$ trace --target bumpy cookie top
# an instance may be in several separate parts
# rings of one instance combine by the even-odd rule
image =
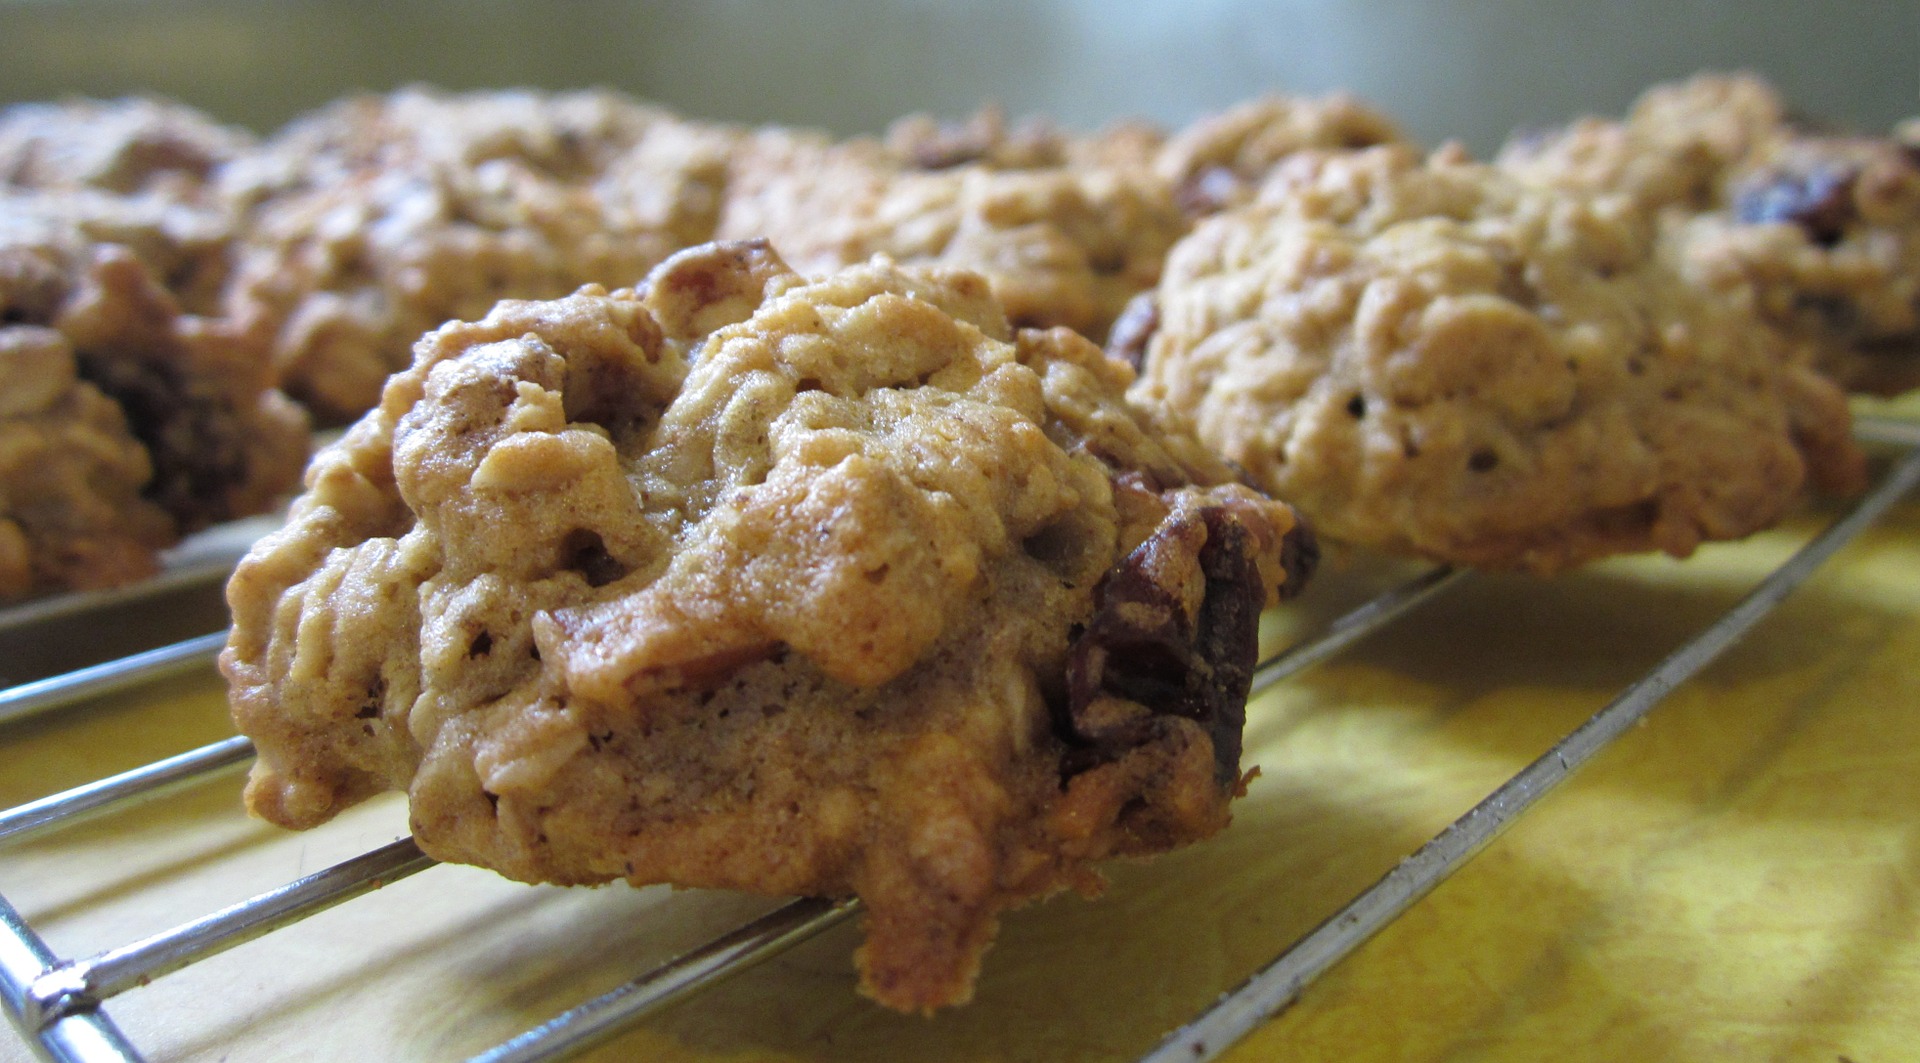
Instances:
[[[1169,422],[1124,404],[1129,371],[1067,331],[1013,333],[982,277],[875,263],[806,281],[758,242],[695,248],[665,262],[638,294],[589,288],[553,303],[504,302],[479,323],[451,323],[424,339],[374,411],[316,460],[284,531],[260,544],[230,585],[235,629],[224,660],[237,721],[261,749],[247,795],[254,810],[284,825],[312,825],[375,789],[410,787],[415,833],[427,851],[536,881],[673,881],[777,893],[860,894],[872,913],[862,984],[885,1004],[918,1009],[964,1000],[1000,909],[1092,880],[1087,862],[1113,852],[1149,852],[1217,830],[1239,782],[1238,734],[1259,611],[1277,587],[1296,584],[1310,557],[1287,509],[1231,481],[1230,470]]]
[[[555,180],[581,180],[595,175],[639,140],[654,123],[671,120],[667,112],[605,90],[546,94],[528,89],[455,93],[415,86],[389,93],[353,95],[299,118],[274,135],[260,151],[222,175],[223,184],[238,197],[256,199],[294,189],[318,187],[367,168],[477,167],[490,161],[508,160]]]
[[[718,232],[724,238],[767,237],[804,272],[823,272],[885,254],[902,262],[951,266],[985,273],[1015,324],[1036,327],[1064,326],[1100,338],[1130,298],[1156,281],[1164,254],[1187,227],[1164,182],[1116,148],[1117,163],[1062,163],[1014,167],[974,158],[938,169],[923,169],[876,142],[853,141],[767,157],[767,164],[739,169]]]
[[[217,187],[220,168],[254,148],[252,136],[243,130],[221,126],[191,108],[153,99],[131,98],[109,101],[78,99],[56,104],[42,103],[18,104],[0,110],[0,186],[51,191],[90,190],[124,195],[155,194],[182,201],[206,202],[219,198]]]
[[[1159,314],[1140,391],[1194,414],[1203,437],[1275,493],[1291,499],[1327,537],[1468,564],[1549,572],[1616,551],[1658,549],[1683,556],[1702,541],[1743,535],[1779,517],[1807,480],[1844,489],[1860,474],[1842,396],[1747,312],[1683,284],[1653,221],[1627,197],[1587,197],[1539,191],[1448,151],[1426,159],[1404,148],[1294,158],[1275,174],[1260,205],[1210,219],[1175,250],[1158,293]]]
[[[1011,123],[1001,107],[986,106],[960,121],[943,121],[922,113],[897,120],[887,130],[883,146],[910,169],[937,170],[980,163],[995,169],[1031,169],[1075,165],[1150,165],[1166,136],[1154,125],[1139,121],[1121,122],[1092,135],[1071,134],[1044,118],[1028,117]]]
[[[1723,200],[1723,183],[1729,168],[1789,134],[1786,106],[1776,92],[1760,78],[1744,74],[1703,74],[1687,81],[1657,86],[1643,94],[1624,121],[1588,117],[1559,130],[1518,135],[1504,147],[1496,163],[1519,180],[1554,187],[1627,194],[1648,208],[1712,209]]]
[[[407,89],[391,96],[349,99],[288,128],[257,158],[231,171],[226,181],[234,198],[256,204],[230,298],[230,311],[272,336],[272,361],[288,390],[326,420],[346,420],[372,406],[388,373],[405,366],[412,341],[447,320],[479,317],[501,297],[544,298],[562,295],[584,283],[631,284],[672,251],[709,235],[718,210],[716,147],[688,133],[663,112],[611,94],[503,92],[454,95]]]
[[[1519,139],[1505,149],[1499,163],[1520,180],[1582,194],[1625,194],[1650,210],[1663,212],[1690,282],[1743,305],[1788,343],[1806,348],[1824,372],[1851,390],[1893,394],[1920,384],[1920,151],[1900,139],[1822,133],[1794,120],[1775,91],[1754,76],[1706,76],[1649,90],[1624,122],[1587,118],[1556,134]]]
[[[153,196],[124,197],[84,191],[40,192],[0,191],[0,347],[0,388],[10,396],[3,419],[8,452],[0,478],[10,557],[25,564],[0,582],[12,594],[123,583],[152,569],[153,550],[196,528],[263,509],[295,482],[306,453],[306,422],[269,384],[261,350],[231,323],[191,312],[220,263],[226,229],[216,216]]]
[[[1273,96],[1251,101],[1199,119],[1179,132],[1158,150],[1154,165],[1160,176],[1172,185],[1179,204],[1190,214],[1200,216],[1245,203],[1277,163],[1297,152],[1320,149],[1356,149],[1405,140],[1389,118],[1349,95],[1335,93],[1321,98]]]
[[[1722,298],[1743,301],[1791,342],[1808,346],[1821,370],[1851,390],[1893,395],[1920,385],[1920,149],[1885,138],[1798,136],[1749,157],[1729,174],[1726,207],[1685,221],[1676,239],[1684,245],[1688,278]]]

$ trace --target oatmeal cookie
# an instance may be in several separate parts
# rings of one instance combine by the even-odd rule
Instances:
[[[1649,210],[1679,208],[1695,212],[1716,209],[1724,202],[1724,181],[1731,168],[1789,135],[1788,109],[1775,90],[1760,78],[1745,74],[1704,74],[1686,81],[1653,87],[1641,96],[1624,122],[1587,116],[1560,130],[1532,131],[1514,137],[1501,151],[1495,163],[1518,180],[1551,188],[1628,195]]]
[[[602,92],[551,96],[522,92],[448,95],[408,89],[390,96],[352,99],[291,127],[258,159],[229,178],[236,197],[256,203],[230,297],[230,313],[271,335],[272,361],[285,388],[324,421],[343,422],[375,404],[386,375],[406,365],[410,347],[423,333],[448,320],[478,318],[501,298],[551,298],[588,283],[632,284],[675,249],[709,237],[716,219],[725,148],[693,134],[665,113]]]
[[[1803,136],[1789,139],[1743,162],[1728,178],[1726,207],[1674,222],[1673,238],[1680,247],[1688,279],[1718,297],[1741,301],[1790,341],[1808,347],[1821,370],[1850,390],[1891,396],[1920,386],[1920,148],[1887,139]]]
[[[223,167],[255,149],[254,137],[242,130],[219,125],[198,111],[176,103],[145,98],[113,100],[74,99],[60,103],[26,103],[0,109],[0,187],[49,191],[89,190],[124,195],[156,195],[170,200],[211,206],[222,197],[218,176]]]
[[[1805,346],[1824,371],[1851,390],[1893,395],[1920,384],[1920,150],[1909,140],[1825,133],[1794,117],[1774,90],[1751,75],[1708,75],[1648,91],[1622,123],[1589,117],[1556,134],[1519,138],[1502,153],[1500,165],[1520,180],[1582,194],[1624,194],[1663,216],[1687,279],[1717,297],[1741,302],[1791,344]]]
[[[1628,197],[1587,197],[1541,191],[1447,149],[1426,159],[1402,147],[1289,159],[1262,192],[1263,202],[1204,221],[1171,255],[1137,393],[1193,414],[1202,438],[1245,467],[1255,482],[1294,502],[1326,537],[1462,564],[1552,572],[1614,552],[1658,549],[1682,557],[1704,541],[1742,536],[1777,519],[1808,483],[1843,491],[1858,485],[1862,458],[1850,441],[1845,396],[1742,308],[1680,282],[1654,221]]]
[[[231,194],[256,200],[333,183],[370,168],[393,167],[475,168],[494,160],[509,160],[559,182],[590,179],[639,142],[655,124],[672,119],[669,113],[608,91],[545,93],[523,89],[453,93],[415,85],[386,94],[364,94],[347,97],[299,118],[273,136],[262,150],[222,174],[222,183]]]
[[[156,549],[206,525],[263,510],[296,482],[308,448],[305,418],[269,384],[261,351],[233,323],[192,312],[198,276],[217,271],[225,232],[216,217],[152,197],[118,197],[99,193],[0,191],[0,405],[0,596],[122,584],[152,571]]]
[[[258,545],[229,585],[236,623],[223,660],[237,723],[260,747],[247,798],[254,811],[284,826],[310,827],[377,789],[408,789],[416,838],[427,852],[533,882],[669,882],[779,894],[859,895],[870,913],[859,962],[863,990],[889,1007],[919,1011],[964,1001],[1002,909],[1066,888],[1097,890],[1096,859],[1161,850],[1217,831],[1240,784],[1239,733],[1261,607],[1302,577],[1312,554],[1288,509],[1234,482],[1230,470],[1169,421],[1122,402],[1130,372],[1066,330],[1013,332],[980,276],[873,263],[809,281],[757,242],[696,247],[665,262],[638,293],[590,288],[554,302],[503,302],[479,323],[451,323],[423,339],[378,406],[314,462],[286,528]]]
[[[983,164],[995,169],[1028,169],[1066,165],[1069,139],[1061,130],[1043,118],[1029,118],[1010,124],[1003,108],[988,106],[959,121],[944,121],[927,114],[911,115],[891,123],[884,138],[885,147],[911,169],[940,170],[962,165]]]
[[[1164,131],[1144,121],[1120,122],[1091,136],[1075,136],[1042,117],[1030,117],[1010,123],[1002,107],[986,106],[961,121],[943,121],[925,114],[907,116],[891,124],[884,139],[885,146],[905,167],[922,170],[939,170],[976,163],[994,169],[1036,169],[1065,166],[1151,166],[1166,139]]]
[[[952,266],[985,273],[1015,324],[1028,327],[1063,326],[1101,338],[1130,298],[1153,285],[1167,250],[1187,227],[1165,184],[1144,166],[1127,163],[1095,165],[1071,161],[1074,152],[1059,148],[1060,163],[1020,167],[976,159],[927,170],[878,142],[857,140],[817,146],[738,171],[717,233],[723,238],[770,238],[802,272],[822,273],[884,254],[906,263]]]
[[[156,551],[171,541],[171,523],[164,512],[140,493],[152,476],[152,465],[117,404],[80,378],[71,345],[55,330],[39,326],[12,324],[0,327],[0,601],[60,590],[105,588],[135,581],[154,571]],[[14,299],[12,263],[0,251],[0,305],[11,307]]]
[[[1171,184],[1177,201],[1188,214],[1200,217],[1249,202],[1270,170],[1290,155],[1307,150],[1356,149],[1406,140],[1389,118],[1353,97],[1338,93],[1319,98],[1273,96],[1250,101],[1192,122],[1158,150],[1153,164],[1161,178]]]

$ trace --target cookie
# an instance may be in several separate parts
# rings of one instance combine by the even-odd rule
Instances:
[[[1240,786],[1239,733],[1261,607],[1302,579],[1312,554],[1290,510],[1251,491],[1170,419],[1121,400],[1132,374],[1066,330],[1013,332],[982,277],[876,261],[817,279],[800,277],[760,242],[697,247],[666,261],[637,293],[590,288],[554,302],[503,302],[479,322],[449,324],[423,339],[373,411],[315,460],[286,528],[257,546],[229,586],[236,624],[222,661],[237,723],[260,747],[247,795],[252,810],[284,826],[310,827],[378,789],[408,789],[415,835],[426,852],[533,882],[670,882],[775,894],[860,895],[870,914],[858,960],[863,991],[890,1007],[919,1011],[965,1001],[1001,910],[1064,889],[1097,890],[1097,859],[1159,851],[1218,831]]]
[[[406,365],[411,343],[446,320],[481,317],[499,298],[555,298],[585,283],[632,284],[675,249],[709,236],[719,208],[710,148],[684,136],[666,114],[604,93],[546,96],[522,91],[449,95],[409,89],[391,96],[351,99],[293,126],[231,179],[237,196],[255,202],[229,298],[229,313],[270,335],[271,358],[285,389],[326,422],[347,421],[373,405],[388,374]]]
[[[718,233],[723,238],[769,238],[801,272],[823,273],[885,254],[903,263],[960,267],[986,274],[1013,322],[1022,327],[1066,327],[1101,338],[1130,298],[1153,285],[1167,250],[1187,227],[1167,188],[1147,167],[1133,163],[1081,164],[1067,147],[1021,161],[1045,163],[1026,167],[972,158],[930,170],[877,142],[856,140],[768,156],[766,164],[742,166],[731,186]]]
[[[1741,301],[1793,343],[1806,346],[1822,370],[1849,390],[1891,396],[1920,386],[1920,147],[1877,138],[1798,136],[1743,161],[1727,178],[1727,206],[1675,223],[1689,280],[1722,298]]]
[[[127,98],[115,100],[76,99],[58,103],[24,103],[0,109],[0,186],[43,191],[89,190],[122,195],[155,195],[174,201],[210,205],[222,195],[217,177],[223,167],[254,149],[255,139],[246,131],[220,125],[192,108],[162,100]]]
[[[71,343],[51,328],[16,324],[0,326],[0,464],[0,601],[60,590],[106,588],[142,579],[156,568],[155,554],[172,538],[168,515],[140,493],[153,474],[146,450],[132,434],[118,405],[80,378]],[[0,305],[12,306],[18,297],[13,263],[0,250]]]
[[[125,584],[154,570],[156,550],[201,527],[265,510],[296,482],[307,452],[307,422],[270,383],[262,352],[234,322],[195,312],[195,302],[209,299],[201,278],[220,273],[227,238],[223,217],[154,196],[0,191],[0,393],[5,393],[0,433],[0,595],[15,596]]]
[[[1296,504],[1325,537],[1458,564],[1549,573],[1617,552],[1654,550],[1684,557],[1702,542],[1743,536],[1778,519],[1809,485],[1848,491],[1862,475],[1843,394],[1744,308],[1685,283],[1655,220],[1627,196],[1587,197],[1531,186],[1449,150],[1426,159],[1406,148],[1297,156],[1282,165],[1251,206],[1206,220],[1174,250],[1159,290],[1137,394],[1192,414],[1203,439],[1246,469],[1255,483]]]
[[[1558,133],[1517,139],[1502,152],[1500,165],[1521,180],[1584,194],[1624,194],[1665,217],[1689,281],[1723,299],[1740,301],[1790,343],[1806,347],[1823,371],[1849,389],[1892,396],[1920,384],[1920,151],[1915,141],[1830,133],[1795,118],[1773,88],[1751,75],[1708,75],[1648,91],[1622,123],[1589,117]]]
[[[1271,96],[1249,101],[1192,122],[1156,151],[1153,164],[1160,177],[1171,184],[1176,200],[1188,214],[1198,217],[1247,203],[1274,166],[1295,153],[1311,150],[1351,150],[1406,140],[1389,118],[1350,95],[1337,93],[1318,98]]]
[[[1001,107],[987,106],[960,121],[944,121],[925,114],[912,115],[890,124],[883,141],[886,149],[907,169],[942,170],[964,165],[983,165],[993,169],[1038,169],[1065,166],[1151,166],[1167,137],[1158,127],[1143,121],[1123,121],[1088,137],[1071,134],[1045,118],[1033,117],[1011,122]]]
[[[1724,183],[1730,169],[1789,134],[1788,108],[1775,90],[1760,78],[1744,74],[1702,74],[1686,81],[1652,87],[1639,98],[1624,121],[1585,117],[1562,129],[1529,131],[1516,136],[1503,147],[1495,164],[1522,182],[1584,193],[1603,192],[1628,195],[1651,211],[1676,207],[1695,212],[1717,209],[1725,202]]]

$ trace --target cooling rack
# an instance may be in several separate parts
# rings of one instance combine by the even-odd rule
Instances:
[[[1763,578],[1749,593],[1535,760],[1273,960],[1140,1057],[1159,1062],[1212,1059],[1294,1000],[1305,986],[1426,895],[1567,777],[1641,719],[1657,702],[1740,639],[1814,570],[1920,484],[1920,425],[1896,419],[1862,418],[1861,437],[1897,452],[1872,492]],[[157,934],[83,956],[58,956],[31,922],[0,895],[0,999],[22,1038],[45,1059],[97,1063],[143,1058],[110,1013],[113,998],[435,865],[404,837]],[[856,917],[858,902],[800,899],[783,904],[477,1055],[474,1063],[561,1059],[586,1051],[657,1011]],[[0,846],[15,845],[101,817],[135,815],[139,805],[236,773],[252,759],[246,739],[230,738],[0,812]],[[0,692],[0,757],[5,754],[8,726],[29,716],[82,709],[107,694],[207,669],[223,638],[212,632],[23,681],[8,671],[9,688]],[[1257,693],[1328,659],[1473,576],[1440,567],[1376,595],[1262,664],[1254,679]],[[130,592],[69,597],[0,614],[0,645],[10,636],[68,625],[78,631],[99,618],[138,608],[179,609],[173,599],[215,588],[233,559],[229,548],[177,564],[166,577]],[[8,888],[0,862],[0,894]]]

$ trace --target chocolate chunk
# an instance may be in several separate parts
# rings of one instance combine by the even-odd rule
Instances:
[[[1209,537],[1199,556],[1207,583],[1195,632],[1195,644],[1205,671],[1190,672],[1190,677],[1200,679],[1208,715],[1202,719],[1213,739],[1217,780],[1225,787],[1238,781],[1246,703],[1258,654],[1259,619],[1266,602],[1251,535],[1222,509],[1203,510]]]
[[[1855,217],[1853,190],[1859,176],[1857,167],[1820,166],[1803,173],[1775,171],[1749,182],[1735,197],[1734,212],[1739,221],[1752,224],[1791,223],[1799,225],[1811,240],[1823,247],[1831,247],[1841,239],[1847,226]]]
[[[1238,779],[1245,706],[1257,653],[1258,620],[1266,599],[1250,535],[1225,507],[1208,507],[1196,513],[1175,514],[1104,576],[1095,590],[1095,613],[1069,650],[1066,703],[1056,719],[1056,730],[1071,749],[1061,765],[1065,777],[1115,759],[1161,734],[1169,715],[1199,722],[1213,739],[1217,783],[1228,788]],[[1190,616],[1178,587],[1165,585],[1197,567],[1205,587],[1196,611]]]

